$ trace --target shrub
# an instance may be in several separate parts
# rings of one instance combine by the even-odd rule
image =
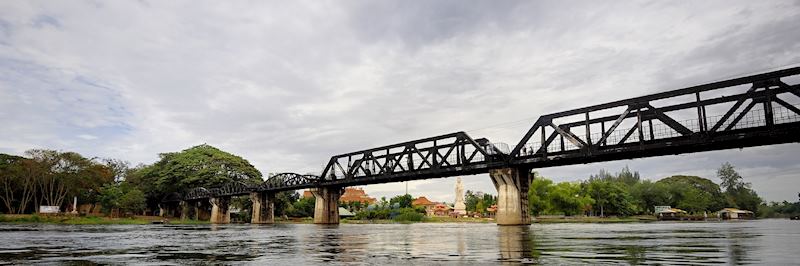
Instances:
[[[423,221],[425,218],[424,209],[410,208],[401,208],[394,216],[393,220],[398,221]]]

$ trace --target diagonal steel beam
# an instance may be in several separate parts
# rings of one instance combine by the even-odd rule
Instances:
[[[790,104],[779,98],[775,97],[772,100],[778,103],[784,107],[794,112],[799,115],[800,115],[800,109]]]
[[[631,128],[626,134],[618,143],[617,145],[619,145],[625,143],[630,136],[638,129],[638,124],[634,124]]]
[[[582,141],[582,140],[572,133],[568,131],[566,131],[557,126],[551,121],[550,122],[550,126],[559,134],[563,136],[572,143],[576,146],[582,149],[583,148],[587,146],[586,142]]]
[[[690,135],[694,132],[692,131],[673,119],[662,112],[648,103],[644,105],[648,108],[648,109],[654,113],[657,118],[668,126],[685,136]]]
[[[621,123],[630,113],[633,107],[629,106],[628,106],[626,110],[616,119],[614,123],[607,131],[603,133],[603,135],[599,141],[594,145],[599,146],[606,141],[606,140],[616,129]]]
[[[738,114],[736,118],[725,128],[726,131],[732,129],[755,105],[755,104],[759,102],[756,101],[751,101],[750,104],[748,104],[742,112]]]
[[[526,133],[520,141],[514,148],[510,154],[511,157],[515,157],[520,155],[521,150],[527,143],[533,134],[542,126],[548,123],[552,123],[552,121],[549,117],[543,116],[537,119],[532,126]]]
[[[343,174],[347,173],[338,161],[339,160],[336,160],[334,161],[337,166]],[[347,176],[344,177],[347,178]]]
[[[555,140],[555,138],[559,136],[559,134],[551,134],[547,139],[542,145],[534,154],[538,154],[544,152],[549,145]]]
[[[718,122],[714,125],[710,131],[711,132],[716,132],[733,113],[748,99],[750,98],[750,94],[755,91],[757,87],[756,86],[752,86],[746,93],[739,98],[732,108],[728,110]]]
[[[779,79],[778,79],[773,82],[776,84],[780,87],[787,90],[798,97],[800,97],[800,90],[794,87],[797,86],[791,86],[785,83]]]

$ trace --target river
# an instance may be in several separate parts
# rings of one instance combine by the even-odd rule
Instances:
[[[782,265],[800,263],[800,221],[770,219],[766,220],[721,222],[666,222],[611,224],[572,223],[568,224],[536,224],[529,226],[497,226],[493,224],[428,223],[408,224],[343,224],[336,226],[305,224],[246,225],[43,225],[0,224],[0,264],[55,264],[70,263],[183,265],[212,262],[226,264],[315,265],[344,264],[384,265],[389,264],[495,264],[499,262],[554,264],[717,264],[721,263]]]

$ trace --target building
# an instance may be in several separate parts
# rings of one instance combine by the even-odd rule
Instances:
[[[347,202],[345,203],[354,202],[364,202],[370,204],[374,204],[376,201],[376,199],[368,196],[362,188],[354,187],[345,188],[344,194],[340,198],[340,202]]]
[[[412,201],[412,206],[415,207],[419,206],[424,207],[428,216],[433,216],[434,214],[434,207],[436,203],[429,200],[426,197],[422,196],[417,198]]]
[[[687,212],[683,210],[675,208],[661,209],[657,208],[657,210],[656,215],[659,220],[682,220],[687,216]]]
[[[496,214],[497,209],[497,205],[496,204],[494,205],[489,206],[491,207],[486,208],[487,214],[488,212],[488,217],[494,218]]]
[[[356,202],[360,202],[370,204],[374,204],[376,201],[376,199],[368,196],[362,188],[354,187],[347,187],[342,195],[338,201],[345,203]],[[314,197],[310,190],[304,190],[302,198],[309,198]]]
[[[719,218],[724,219],[754,219],[755,217],[754,212],[746,210],[742,210],[733,208],[725,208],[718,212],[718,214]]]
[[[433,216],[450,216],[452,212],[453,208],[443,203],[436,203],[433,207]]]

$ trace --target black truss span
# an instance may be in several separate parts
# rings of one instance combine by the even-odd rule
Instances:
[[[324,186],[346,186],[389,182],[452,176],[485,172],[489,169],[503,165],[506,158],[503,153],[486,139],[474,140],[463,131],[449,134],[381,147],[333,156],[330,160],[322,173],[319,185]]]
[[[800,72],[800,66],[762,74],[738,78],[540,116],[511,152],[505,152],[484,138],[474,140],[464,132],[460,132],[333,156],[328,162],[320,176],[285,173],[272,176],[261,185],[251,186],[241,183],[234,183],[215,189],[195,188],[184,195],[185,201],[220,196],[243,195],[252,192],[272,192],[319,187],[339,187],[486,173],[491,169],[510,167],[536,168],[706,151],[796,142],[800,142],[800,85],[787,83],[786,78],[791,77],[796,81]]]
[[[788,85],[781,78],[800,74],[800,67],[783,70],[708,84],[541,116],[524,136],[511,153],[510,165],[521,165],[536,168],[696,152],[796,142],[800,142],[800,109],[788,102],[797,102],[800,95],[800,84]]]
[[[282,173],[270,176],[267,180],[260,184],[255,185],[249,184],[239,181],[228,183],[219,187],[207,189],[203,187],[195,188],[185,193],[182,199],[188,201],[206,199],[214,197],[226,197],[247,195],[253,192],[276,191],[281,191],[314,187],[318,184],[319,177],[312,175],[304,175],[293,173]],[[161,201],[168,202],[175,201],[175,196],[169,196]]]

